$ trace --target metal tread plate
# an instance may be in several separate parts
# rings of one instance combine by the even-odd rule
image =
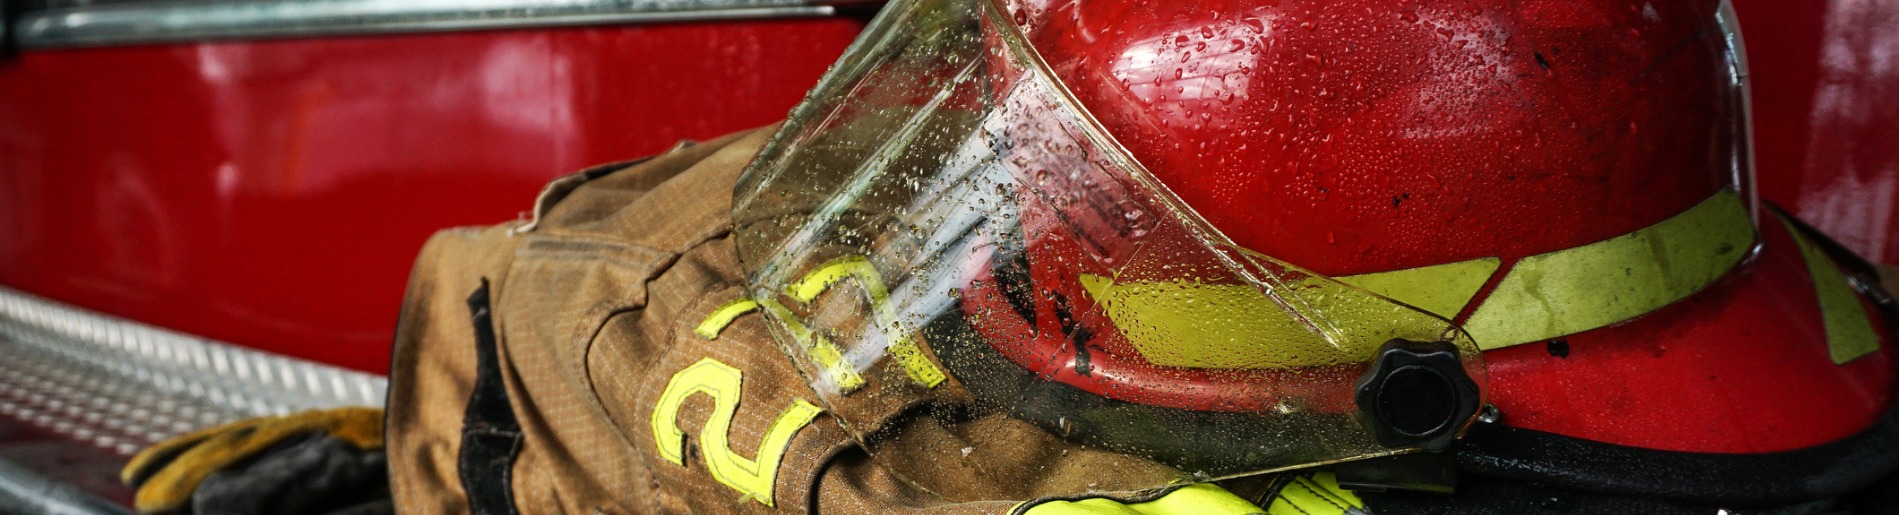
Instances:
[[[71,306],[0,286],[0,414],[127,457],[149,444],[195,429],[246,418],[345,405],[382,406],[387,379],[380,376],[249,349]]]

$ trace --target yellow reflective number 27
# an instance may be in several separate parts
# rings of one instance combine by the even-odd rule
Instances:
[[[694,394],[704,394],[714,398],[715,408],[699,435],[701,451],[710,474],[719,482],[767,506],[773,506],[773,487],[778,466],[793,436],[815,418],[823,409],[800,398],[781,413],[767,431],[759,445],[756,460],[737,455],[729,446],[728,435],[739,404],[743,375],[739,369],[710,358],[705,358],[674,375],[663,392],[652,416],[652,425],[660,456],[673,463],[684,466],[685,433],[676,424],[682,402]]]
[[[859,256],[850,256],[825,263],[785,289],[786,295],[799,302],[809,303],[834,286],[846,281],[855,282],[863,292],[877,323],[887,327],[898,326],[898,314],[889,301],[889,294],[883,278],[867,258]],[[850,394],[865,384],[864,379],[845,362],[842,351],[823,335],[799,322],[785,306],[769,299],[762,299],[756,303],[770,311],[820,368],[830,387],[840,394]],[[884,350],[900,364],[915,384],[932,389],[945,381],[946,375],[924,354],[911,334],[900,330],[893,335]]]
[[[793,436],[815,418],[823,409],[803,399],[795,399],[793,405],[783,410],[766,432],[758,448],[756,460],[743,457],[731,450],[728,435],[739,404],[743,381],[743,371],[711,358],[704,358],[674,375],[663,392],[652,415],[653,434],[661,457],[684,467],[685,434],[677,426],[678,413],[685,399],[695,394],[704,394],[713,398],[716,407],[699,434],[704,460],[711,475],[719,482],[767,506],[774,506],[773,491],[778,466]],[[716,339],[721,330],[739,316],[756,309],[757,303],[742,299],[722,306],[700,324],[695,333],[707,339]]]
[[[658,401],[650,421],[660,456],[674,464],[685,466],[685,434],[678,426],[678,413],[686,399],[698,393],[712,397],[716,407],[699,434],[704,461],[711,475],[719,482],[767,506],[774,506],[773,491],[777,468],[793,436],[824,410],[804,399],[797,399],[779,415],[764,435],[755,459],[748,459],[732,451],[727,437],[739,405],[744,372],[712,358],[704,358],[674,374]],[[762,308],[768,309],[820,365],[832,386],[847,394],[863,385],[863,378],[844,364],[840,350],[821,334],[803,325],[783,306],[771,300],[757,301],[741,298],[719,307],[693,330],[702,338],[717,339],[720,332],[738,317]],[[897,321],[881,276],[864,257],[851,257],[827,263],[787,289],[788,295],[799,302],[809,302],[836,284],[848,280],[858,283],[879,323],[889,325]],[[912,336],[900,333],[886,349],[918,385],[935,388],[946,376],[920,350]]]

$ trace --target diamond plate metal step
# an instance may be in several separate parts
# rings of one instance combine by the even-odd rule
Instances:
[[[95,447],[120,462],[148,445],[192,430],[245,418],[348,405],[382,406],[388,380],[380,376],[246,348],[75,307],[0,286],[0,424],[21,424],[67,439],[71,444]],[[29,476],[36,463],[0,464],[0,484],[49,484]]]

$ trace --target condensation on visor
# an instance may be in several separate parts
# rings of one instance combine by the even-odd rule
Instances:
[[[735,240],[753,297],[773,320],[774,334],[829,410],[883,465],[922,487],[954,499],[986,483],[1027,497],[1150,487],[1405,452],[1380,445],[1354,404],[1354,384],[1381,345],[1393,339],[1451,343],[1467,375],[1482,385],[1478,349],[1460,329],[1442,318],[1279,261],[1243,251],[1193,213],[1115,143],[1053,78],[1000,8],[987,0],[914,0],[889,4],[746,172],[735,194]],[[1078,483],[1052,471],[1094,470]],[[1232,295],[1188,295],[1210,286]],[[958,471],[954,482],[941,477],[949,465]],[[1004,284],[1010,272],[1030,279]],[[1116,325],[1119,319],[1163,322]]]

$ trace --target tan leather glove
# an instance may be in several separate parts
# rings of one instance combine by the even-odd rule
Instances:
[[[145,514],[177,509],[185,505],[205,478],[218,470],[255,457],[287,439],[316,432],[342,440],[362,450],[380,449],[383,445],[383,411],[377,408],[349,407],[249,419],[211,428],[172,438],[144,450],[134,457],[121,472],[122,481],[136,488],[135,508]]]

